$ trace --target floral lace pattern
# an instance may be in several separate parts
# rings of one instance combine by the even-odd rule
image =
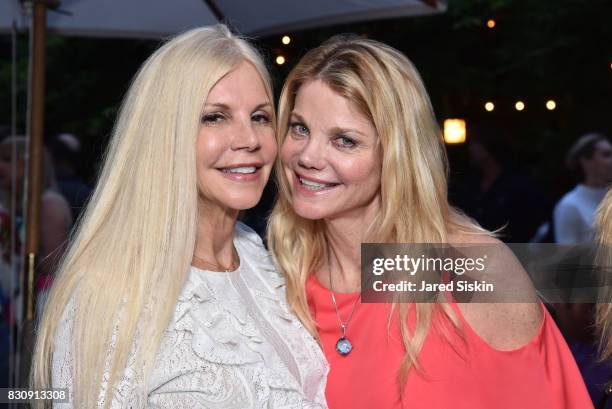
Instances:
[[[285,300],[284,280],[273,267],[271,260],[258,235],[245,225],[237,223],[234,242],[241,260],[239,269],[230,273],[209,272],[192,267],[178,301],[173,318],[162,339],[151,375],[145,386],[142,378],[135,375],[130,362],[112,394],[111,408],[212,408],[216,409],[273,408],[326,408],[324,392],[328,368],[320,348],[296,317],[290,313]],[[53,364],[53,387],[70,387],[72,383],[72,355],[65,346],[70,344],[72,310],[68,308],[56,337]],[[56,407],[68,408],[69,404]]]

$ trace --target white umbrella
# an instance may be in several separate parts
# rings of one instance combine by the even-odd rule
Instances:
[[[196,26],[209,25],[224,20],[243,33],[253,35],[265,35],[349,22],[430,14],[444,12],[447,6],[447,0],[258,0],[62,0],[57,11],[49,11],[47,19],[48,31],[67,35],[107,37],[161,38]],[[10,30],[14,20],[19,28],[28,28],[30,18],[23,14],[20,0],[1,0],[0,5],[0,32]]]

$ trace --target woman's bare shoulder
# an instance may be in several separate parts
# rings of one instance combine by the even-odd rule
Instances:
[[[492,235],[484,232],[453,232],[448,234],[448,242],[451,244],[485,244],[489,245],[494,244],[498,244],[503,245],[503,242]]]
[[[478,278],[495,284],[495,296],[487,302],[470,302],[458,304],[460,310],[467,322],[480,338],[496,350],[504,351],[517,349],[525,345],[536,336],[543,318],[543,311],[536,292],[528,275],[519,261],[509,247],[496,237],[485,233],[456,233],[449,236],[449,242],[456,244],[482,246],[473,248],[474,252],[486,252],[489,257],[486,270]],[[495,302],[496,299],[504,302]]]
[[[501,351],[508,351],[518,349],[530,342],[537,334],[543,319],[543,311],[540,303],[505,303],[501,304],[483,303],[464,303],[457,305],[468,324],[481,339],[494,349]]]

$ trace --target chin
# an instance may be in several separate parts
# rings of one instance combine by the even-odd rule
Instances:
[[[236,195],[232,195],[220,201],[225,205],[230,208],[237,210],[246,210],[255,207],[259,202],[261,198],[261,193],[256,195],[250,194]]]
[[[331,213],[328,209],[323,208],[319,208],[319,207],[306,204],[304,205],[294,203],[293,207],[296,214],[305,219],[312,220],[320,220],[329,217]]]

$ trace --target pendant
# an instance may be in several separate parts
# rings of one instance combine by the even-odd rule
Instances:
[[[345,356],[347,355],[352,351],[353,347],[350,341],[344,336],[343,336],[337,341],[336,348],[337,351],[340,355]]]

